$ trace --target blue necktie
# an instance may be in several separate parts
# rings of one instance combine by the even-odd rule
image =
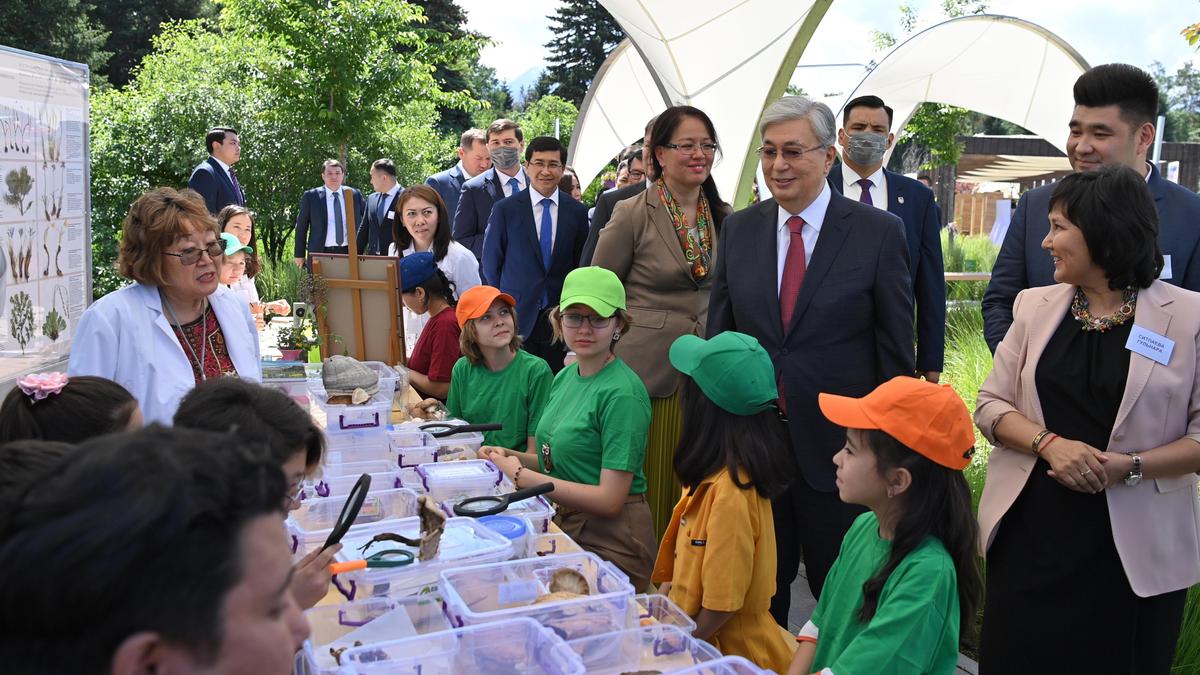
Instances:
[[[541,218],[539,241],[545,269],[548,273],[551,264],[553,224],[551,211],[552,199],[545,198],[540,202],[543,207]]]
[[[508,184],[511,191],[509,196],[516,194],[520,191],[519,182],[515,177],[509,179]]]
[[[343,246],[345,241],[344,220],[340,203],[340,199],[339,192],[333,192],[334,206],[333,205],[335,225],[335,240],[338,247]]]

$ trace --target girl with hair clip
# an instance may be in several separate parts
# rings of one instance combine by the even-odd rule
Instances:
[[[137,400],[123,386],[105,378],[90,376],[68,376],[60,371],[29,375],[19,378],[0,406],[0,443],[29,439],[79,443],[97,436],[140,428],[144,424]]]
[[[437,266],[433,252],[424,251],[405,256],[400,262],[401,296],[404,306],[416,314],[428,314],[430,318],[413,348],[407,364],[409,382],[420,395],[444,401],[449,393],[453,366],[461,355],[459,344],[460,328],[455,315],[455,286]]]
[[[800,644],[788,674],[844,675],[850,673],[938,674],[955,672],[961,628],[972,626],[982,585],[976,559],[978,527],[972,513],[970,491],[962,473],[973,451],[974,437],[970,416],[963,402],[951,388],[902,375],[884,383],[862,399],[820,393],[819,406],[829,420],[847,428],[846,446],[834,457],[840,499],[871,509],[857,518],[846,535],[815,610],[797,638]]]
[[[761,667],[783,672],[791,661],[793,648],[768,611],[775,588],[776,546],[771,499],[784,491],[791,477],[792,465],[780,448],[787,448],[786,427],[779,422],[774,368],[767,352],[753,337],[728,330],[706,341],[690,334],[676,338],[669,351],[670,363],[685,376],[682,386],[683,432],[672,462],[683,489],[660,546],[652,581],[698,623],[694,635],[715,645],[723,654],[743,656]]]
[[[548,396],[553,376],[546,361],[521,350],[522,339],[517,333],[517,321],[514,298],[491,286],[481,285],[463,293],[454,311],[461,331],[460,346],[463,357],[453,366],[450,389],[446,404],[450,416],[472,423],[503,423],[503,430],[484,432],[484,445],[532,452],[534,430]]]

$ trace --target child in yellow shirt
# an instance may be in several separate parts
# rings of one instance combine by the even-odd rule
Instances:
[[[769,613],[770,601],[775,592],[776,545],[770,499],[784,490],[792,475],[786,428],[775,407],[777,393],[772,362],[755,338],[736,332],[724,332],[707,341],[689,334],[675,340],[668,355],[673,366],[686,375],[683,387],[683,432],[674,457],[674,469],[683,488],[657,555],[652,581],[697,622],[695,636],[710,642],[727,655],[741,655],[761,667],[783,672],[791,661],[794,646]]]

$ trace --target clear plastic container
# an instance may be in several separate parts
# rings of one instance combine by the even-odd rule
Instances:
[[[696,622],[677,605],[661,594],[642,594],[635,597],[638,607],[638,622],[641,627],[660,625],[674,626],[690,634],[696,629]]]
[[[379,376],[379,391],[377,395],[391,400],[395,393],[402,378],[398,372],[383,362],[373,361],[362,361],[363,364],[373,369]],[[305,368],[308,388],[314,395],[321,394],[318,398],[323,402],[325,389],[322,377],[323,364],[309,364]],[[406,380],[403,386],[407,386]]]
[[[331,464],[369,462],[381,461],[387,463],[394,468],[396,464],[395,454],[387,443],[380,441],[378,432],[367,430],[332,436],[327,436],[326,463]]]
[[[437,453],[441,446],[432,445],[414,446],[404,446],[398,447],[392,444],[391,449],[396,456],[399,466],[404,467],[415,467],[421,464],[437,462],[442,461]]]
[[[529,556],[530,542],[532,537],[531,526],[527,519],[514,517],[506,515],[493,515],[479,518],[479,522],[485,526],[497,532],[509,540],[513,547],[512,559],[522,559]]]
[[[264,376],[262,382],[263,386],[280,390],[307,412],[310,408],[312,398],[305,379],[277,378],[268,378]]]
[[[388,445],[387,431],[390,421],[392,405],[392,396],[381,391],[364,404],[357,405],[347,404],[328,404],[323,395],[317,397],[316,402],[326,415],[326,435],[332,443],[343,442],[336,437],[349,434],[354,437],[355,442],[370,442]]]
[[[531,527],[531,535],[535,536],[548,532],[555,510],[551,502],[541,495],[514,503],[499,515],[521,518],[528,520]],[[453,507],[458,503],[459,499],[441,501],[441,507],[446,514],[450,516],[456,515]],[[490,494],[505,494],[514,490],[506,488],[511,484],[506,477]],[[577,546],[575,550],[580,550]]]
[[[350,649],[342,655],[342,674],[381,673],[415,675],[449,675],[519,673],[526,675],[575,675],[585,673],[584,668],[576,654],[550,631],[526,618],[480,625]]]
[[[484,442],[484,435],[479,432],[465,432],[441,438],[434,439],[434,443],[438,448],[436,461],[460,461],[464,459],[475,459],[478,455],[478,451]]]
[[[354,524],[363,524],[409,517],[417,515],[417,494],[411,490],[400,488],[369,492]],[[345,497],[329,497],[301,500],[299,508],[288,514],[288,525],[290,530],[301,535],[311,531],[333,529],[345,503]]]
[[[336,476],[325,474],[314,481],[307,481],[304,485],[300,495],[302,500],[318,498],[340,498],[344,500],[353,488],[361,474],[353,474]],[[370,473],[371,483],[368,493],[403,487],[400,471],[395,466],[384,472]]]
[[[593,554],[584,552],[446,570],[442,572],[439,588],[447,606],[447,614],[454,626],[473,625],[522,616],[528,617],[553,630],[565,640],[621,630],[637,625],[633,588],[626,576],[613,565]],[[538,599],[549,593],[549,585],[554,573],[565,567],[579,572],[588,582],[589,595],[537,603]]]
[[[676,671],[672,671],[677,675],[763,675],[772,674],[774,671],[762,669],[743,657],[737,656],[727,656]]]
[[[450,518],[446,521],[436,560],[416,561],[409,565],[391,568],[370,568],[335,576],[335,585],[347,599],[374,596],[402,597],[429,592],[437,586],[440,572],[450,567],[469,566],[507,560],[512,556],[512,544],[508,539],[470,518]],[[356,560],[381,550],[402,549],[417,554],[416,548],[392,541],[380,541],[364,548],[377,534],[390,532],[415,539],[420,537],[420,524],[418,516],[363,525],[352,526],[342,541],[343,547],[336,557],[338,561]],[[306,551],[321,545],[330,530],[308,533]]]
[[[441,597],[434,595],[422,595],[399,599],[389,598],[370,598],[333,605],[316,606],[305,613],[311,629],[311,636],[297,656],[296,674],[301,675],[325,675],[337,672],[339,664],[331,650],[354,648],[356,643],[368,645],[447,630],[451,627],[443,612]]]
[[[430,434],[419,429],[419,425],[412,422],[405,422],[400,424],[390,425],[388,432],[388,440],[393,449],[398,450],[402,448],[413,447],[431,446],[434,439]]]
[[[572,539],[563,533],[546,533],[536,537],[533,544],[532,551],[533,555],[540,557],[581,552],[584,550]]]
[[[659,625],[632,629],[571,640],[567,643],[580,658],[589,675],[615,675],[635,671],[672,672],[721,658],[721,653],[713,646],[674,626]]]
[[[458,462],[442,462],[421,464],[416,468],[427,494],[439,503],[449,500],[457,501],[464,498],[497,494],[495,490],[501,483],[503,475],[495,465],[485,460],[469,460]]]
[[[351,462],[330,460],[327,455],[327,462],[322,468],[322,477],[353,476],[358,476],[365,472],[370,474],[396,472],[395,462],[384,459]]]

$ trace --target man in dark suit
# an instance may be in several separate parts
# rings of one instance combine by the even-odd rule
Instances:
[[[393,240],[393,225],[399,222],[395,210],[397,197],[402,190],[397,181],[395,165],[391,159],[381,158],[374,162],[370,170],[370,180],[374,191],[368,198],[364,217],[359,222],[357,237],[358,251],[363,254],[372,255],[387,255]]]
[[[580,266],[590,266],[600,232],[608,222],[617,203],[640,194],[655,179],[652,160],[650,162],[649,153],[650,133],[657,116],[656,114],[646,125],[638,166],[644,175],[643,180],[639,180],[625,187],[603,193],[598,197],[591,218],[588,237],[580,262]]]
[[[1126,164],[1145,176],[1159,214],[1159,245],[1165,259],[1160,279],[1197,292],[1200,287],[1200,196],[1163,178],[1145,158],[1154,141],[1156,115],[1159,101],[1157,84],[1148,73],[1127,64],[1107,64],[1090,69],[1078,78],[1073,89],[1075,103],[1067,143],[1067,157],[1076,171],[1085,171],[1112,164]],[[1048,206],[1055,185],[1047,185],[1025,192],[1016,207],[982,303],[985,337],[993,353],[1012,323],[1012,308],[1017,293],[1026,288],[1055,284],[1053,260],[1040,246],[1049,231]]]
[[[245,206],[245,199],[233,165],[240,160],[240,141],[236,130],[229,127],[215,127],[206,134],[205,144],[210,153],[210,157],[196,167],[189,178],[188,186],[203,196],[209,212],[215,215],[227,205]]]
[[[708,337],[733,329],[756,337],[774,361],[798,476],[786,493],[773,500],[778,566],[772,616],[786,627],[792,585],[803,552],[809,588],[817,598],[847,530],[863,508],[840,501],[832,458],[845,444],[845,432],[822,416],[816,399],[820,391],[861,398],[887,379],[914,373],[912,291],[902,222],[894,215],[835,194],[825,179],[836,156],[834,116],[826,105],[793,95],[768,105],[760,121],[762,170],[774,197],[726,217],[716,257],[707,327]]]
[[[361,193],[355,188],[343,188],[344,170],[340,162],[330,158],[324,162],[322,174],[324,186],[306,191],[302,197],[296,224],[294,251],[294,263],[299,267],[307,267],[307,256],[313,253],[349,253],[348,238],[355,236],[355,225],[364,220],[365,208]],[[353,221],[348,223],[345,200],[348,191],[353,196]]]
[[[515,121],[500,119],[492,123],[486,131],[486,141],[492,162],[492,168],[464,183],[453,218],[452,235],[454,239],[471,250],[482,261],[485,231],[493,204],[527,188],[529,177],[520,164],[520,156],[524,148],[522,131]],[[494,283],[484,277],[484,283]]]
[[[468,180],[488,170],[492,165],[486,142],[486,136],[483,130],[472,128],[464,132],[460,138],[460,144],[456,151],[459,160],[455,166],[426,178],[425,183],[435,189],[442,198],[451,217],[455,214],[463,184]]]
[[[843,162],[833,167],[828,178],[831,188],[846,197],[886,210],[904,221],[916,311],[917,348],[916,367],[918,374],[936,383],[943,368],[946,309],[946,293],[938,214],[932,191],[920,182],[883,168],[883,156],[895,141],[891,132],[892,110],[878,97],[869,95],[854,98],[843,109],[843,128],[837,133]]]
[[[588,227],[586,207],[557,188],[566,162],[566,150],[556,138],[540,137],[531,140],[525,155],[530,175],[530,188],[497,202],[491,212],[484,245],[483,268],[488,282],[515,298],[520,334],[525,338],[524,349],[546,360],[555,372],[561,370],[565,353],[560,345],[554,343],[548,313],[558,304],[563,282],[567,274],[578,266]]]

